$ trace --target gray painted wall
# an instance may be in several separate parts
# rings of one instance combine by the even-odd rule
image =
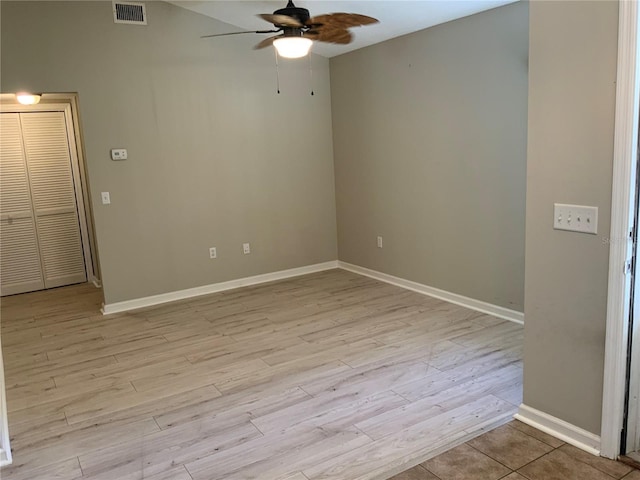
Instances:
[[[528,5],[524,2],[494,9],[331,59],[331,77],[339,259],[514,310],[523,311],[527,106]],[[375,237],[383,235],[384,247],[378,250]]]
[[[163,2],[147,2],[148,26],[114,25],[110,2],[1,2],[1,91],[78,92],[106,304],[336,259],[336,226],[328,59],[313,56],[315,97],[310,95],[308,62],[281,61],[281,95],[276,95],[276,74],[272,50],[252,51],[252,46],[261,38],[251,35],[202,40],[199,35],[238,29]],[[128,148],[129,161],[115,163],[108,158],[110,148]],[[111,191],[111,206],[101,205],[100,191]],[[208,260],[208,248],[216,245],[219,259]],[[242,255],[242,242],[251,242],[252,254]]]
[[[602,399],[609,245],[607,241],[610,225],[618,13],[618,2],[557,2],[533,1],[530,5],[530,54],[527,186],[525,311],[524,403],[596,434],[600,432]],[[598,236],[552,230],[554,202],[599,206]]]
[[[521,311],[525,297],[525,403],[592,432],[600,431],[612,160],[617,22],[617,2],[536,2],[506,6],[336,58],[331,61],[339,249],[340,259]],[[316,96],[308,96],[306,64],[293,62],[282,64],[283,95],[275,95],[273,58],[266,52],[252,52],[253,37],[201,41],[198,36],[224,27],[217,21],[159,2],[148,2],[149,27],[113,25],[110,2],[1,2],[1,91],[79,92],[106,299],[109,303],[337,258],[328,62],[314,56]],[[599,236],[590,236],[552,230],[553,202],[599,206]],[[524,211],[528,33],[530,37],[526,235],[526,279],[524,283]],[[108,150],[114,147],[128,147],[130,159],[122,164],[109,161]],[[100,191],[111,191],[113,204],[106,208],[99,203]],[[218,246],[219,260],[207,261],[208,246]],[[242,256],[240,243],[252,241],[253,254]],[[384,249],[376,249],[376,235],[384,235]]]

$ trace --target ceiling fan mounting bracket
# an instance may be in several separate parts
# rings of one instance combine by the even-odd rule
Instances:
[[[293,2],[290,0],[285,8],[276,10],[273,15],[283,15],[295,18],[303,25],[309,20],[310,14],[308,9],[296,7]]]

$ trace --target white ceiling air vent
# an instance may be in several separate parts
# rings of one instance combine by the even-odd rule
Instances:
[[[113,7],[114,23],[145,25],[147,24],[145,4],[141,2],[117,1],[113,1]]]

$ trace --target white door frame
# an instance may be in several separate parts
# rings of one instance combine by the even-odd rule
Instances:
[[[623,0],[619,2],[618,59],[614,146],[611,223],[609,242],[609,274],[604,373],[602,422],[601,427],[601,455],[610,458],[617,458],[620,452],[623,421],[627,359],[627,348],[630,304],[630,276],[626,272],[626,266],[632,254],[633,245],[629,235],[633,225],[637,148],[640,71],[639,27],[639,11],[638,0]]]
[[[78,114],[77,94],[44,94],[40,103],[36,105],[22,105],[17,102],[15,95],[11,94],[1,94],[0,99],[0,112],[7,113],[42,112],[59,111],[64,113],[67,131],[67,135],[70,153],[82,243],[85,260],[85,266],[87,281],[91,282],[100,287],[98,260],[93,226],[91,206],[86,167]]]

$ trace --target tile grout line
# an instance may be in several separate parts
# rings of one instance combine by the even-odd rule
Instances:
[[[483,452],[471,445],[467,442],[464,444],[481,454],[494,461],[498,463],[506,468],[511,471],[509,474],[514,472],[514,470],[510,467],[506,465],[502,462],[487,454]],[[486,433],[475,438],[479,438],[490,432],[486,432]],[[540,458],[542,457],[537,457]],[[505,477],[500,477],[503,478]]]

